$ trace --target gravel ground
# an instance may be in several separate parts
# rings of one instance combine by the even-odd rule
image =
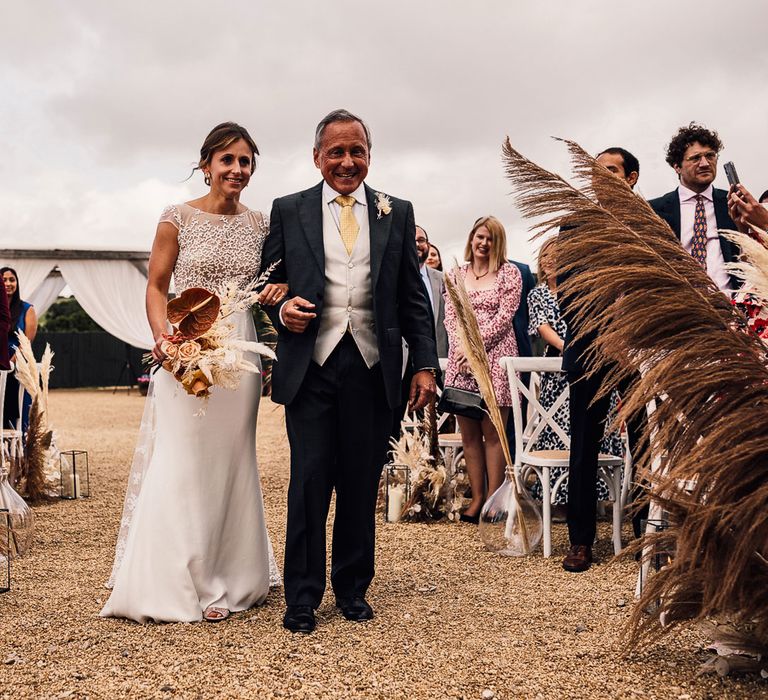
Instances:
[[[294,636],[282,629],[283,600],[280,590],[272,591],[264,606],[234,615],[225,623],[146,625],[97,618],[108,591],[102,587],[109,573],[126,479],[144,400],[139,395],[104,391],[55,391],[50,401],[61,449],[87,449],[90,456],[92,499],[38,506],[35,545],[30,555],[14,564],[12,592],[0,595],[0,698],[242,698],[681,698],[768,698],[768,683],[742,679],[696,678],[703,640],[696,632],[680,632],[648,651],[623,658],[619,646],[619,632],[629,613],[636,572],[634,561],[599,564],[583,575],[566,574],[558,563],[567,542],[564,525],[555,526],[555,557],[501,558],[483,550],[473,526],[462,524],[381,524],[378,533],[378,574],[368,595],[377,617],[365,625],[346,622],[337,612],[329,594],[319,611],[319,630],[311,636]],[[282,555],[288,468],[282,409],[268,400],[262,403],[259,424],[259,452],[269,528],[279,561]],[[603,523],[597,555],[605,562],[610,558],[609,524]]]

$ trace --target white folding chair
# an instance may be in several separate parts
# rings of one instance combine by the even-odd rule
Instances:
[[[542,485],[542,505],[544,529],[543,538],[544,557],[551,557],[551,506],[566,477],[569,464],[570,437],[555,420],[558,411],[569,398],[569,389],[567,384],[550,408],[546,408],[540,403],[538,394],[522,383],[520,373],[540,374],[544,372],[562,373],[562,357],[505,357],[499,361],[507,373],[512,397],[512,407],[516,441],[514,461],[515,472],[521,482],[526,472],[534,472]],[[603,476],[614,504],[613,509],[613,539],[614,551],[618,554],[621,550],[622,493],[621,472],[625,458],[602,454],[598,458],[598,474]],[[560,438],[566,449],[552,450],[536,449],[537,440],[546,427]],[[521,394],[528,399],[528,425],[532,425],[528,438],[524,439]],[[553,488],[550,482],[550,470],[555,467],[566,468],[564,472],[556,481]],[[536,387],[536,383],[532,381],[530,387]]]

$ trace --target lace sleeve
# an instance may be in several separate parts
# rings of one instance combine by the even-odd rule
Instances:
[[[158,222],[159,223],[170,223],[175,226],[177,230],[181,230],[181,216],[178,207],[175,205],[170,205],[165,208],[162,213]]]

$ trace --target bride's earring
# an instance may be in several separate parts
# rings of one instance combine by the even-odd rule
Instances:
[[[205,174],[204,172],[204,183],[208,186],[212,185],[211,184],[211,181],[210,174],[206,172]]]

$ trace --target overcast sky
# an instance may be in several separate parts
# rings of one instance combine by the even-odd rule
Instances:
[[[602,0],[495,1],[451,2],[440,0],[234,2],[30,0],[5,4],[0,35],[0,134],[5,158],[0,159],[0,247],[149,249],[163,205],[200,196],[205,190],[200,173],[185,182],[209,128],[222,121],[235,120],[249,128],[263,154],[242,202],[268,212],[274,197],[307,188],[320,180],[310,156],[315,123],[333,108],[346,107],[367,119],[373,134],[372,162],[367,182],[375,188],[413,201],[417,218],[447,257],[460,251],[473,220],[492,213],[506,223],[511,257],[531,262],[535,250],[509,196],[500,161],[501,143],[507,134],[516,148],[549,168],[564,172],[568,164],[562,147],[549,137],[571,137],[592,153],[612,144],[634,151],[641,163],[640,192],[651,198],[676,187],[676,176],[664,161],[665,146],[678,127],[694,119],[718,130],[726,146],[720,163],[733,159],[743,182],[757,194],[768,188],[768,173],[762,165],[768,101],[768,12],[762,0],[728,4],[706,0],[655,0],[631,3]],[[715,184],[727,186],[721,171]]]

